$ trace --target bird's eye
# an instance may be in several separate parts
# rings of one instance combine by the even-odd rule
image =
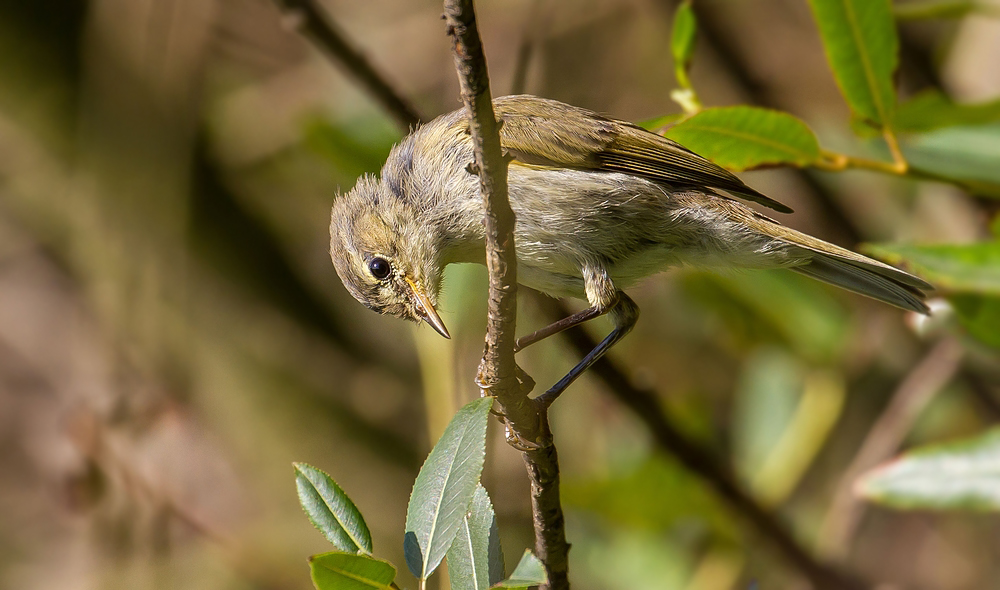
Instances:
[[[369,270],[374,277],[379,280],[384,279],[390,274],[391,267],[388,261],[380,257],[375,257],[369,261],[368,266]]]

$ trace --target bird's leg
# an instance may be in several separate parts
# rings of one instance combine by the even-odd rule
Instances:
[[[514,350],[516,353],[530,345],[575,326],[600,316],[608,312],[614,306],[594,306],[556,321],[551,324],[532,333],[517,339]]]
[[[574,367],[551,388],[536,398],[538,402],[547,407],[573,382],[625,336],[634,327],[639,315],[639,307],[624,292],[618,291],[617,300],[608,310],[611,314],[615,326],[609,335],[592,350]]]

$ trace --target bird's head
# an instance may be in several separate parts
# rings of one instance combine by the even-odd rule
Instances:
[[[444,337],[450,338],[449,332],[435,309],[443,271],[433,228],[419,219],[418,213],[409,201],[390,188],[385,181],[366,176],[360,179],[354,188],[337,199],[332,211],[330,252],[336,270],[348,291],[362,304],[375,311],[413,321],[425,321]]]

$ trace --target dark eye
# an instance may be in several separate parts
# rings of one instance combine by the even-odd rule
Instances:
[[[369,261],[368,266],[370,273],[377,279],[385,279],[390,273],[391,267],[388,261],[380,257],[375,257]]]

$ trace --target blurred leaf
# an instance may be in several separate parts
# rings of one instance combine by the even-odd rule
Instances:
[[[994,296],[983,296],[972,294],[956,294],[949,297],[962,326],[970,335],[986,345],[1000,349],[1000,297]]]
[[[398,132],[384,117],[371,116],[352,118],[341,121],[333,122],[322,116],[314,116],[306,119],[303,128],[305,144],[314,152],[328,160],[345,179],[355,178],[364,173],[374,173],[381,169],[394,142],[400,139]]]
[[[898,2],[893,5],[893,10],[896,17],[901,20],[913,20],[959,18],[978,13],[988,15],[996,16],[1000,15],[1000,7],[981,0],[913,0],[904,2]]]
[[[946,127],[981,125],[1000,121],[1000,100],[974,104],[957,104],[938,90],[932,89],[921,93],[899,106],[895,114],[893,127],[896,131],[918,133]]]
[[[495,513],[486,489],[480,484],[476,488],[469,511],[463,521],[458,533],[447,554],[447,561],[451,590],[484,590],[504,579],[505,568]]]
[[[535,586],[548,583],[548,578],[544,565],[534,556],[530,550],[525,550],[523,556],[510,577],[494,586],[494,587],[526,590],[529,586]]]
[[[813,362],[823,362],[839,356],[844,349],[849,329],[847,313],[831,294],[832,288],[813,280],[782,269],[722,274],[711,273],[689,274],[684,279],[684,287],[697,289],[696,300],[716,313],[725,314],[727,325],[737,330],[744,329],[752,339],[777,338]]]
[[[309,558],[313,583],[317,590],[359,590],[388,589],[395,578],[396,570],[392,564],[369,556],[335,552],[313,555]]]
[[[695,43],[697,31],[697,21],[690,0],[680,3],[674,15],[671,46],[675,69],[675,74],[678,82],[682,88],[690,88],[691,86],[688,74],[695,47]]]
[[[682,523],[696,521],[708,526],[721,537],[737,538],[738,533],[730,515],[705,488],[701,481],[673,462],[654,455],[630,472],[621,476],[586,479],[567,479],[562,482],[562,496],[565,506],[599,515],[616,526],[629,526],[661,531]]]
[[[372,542],[369,530],[360,512],[347,495],[328,474],[306,463],[294,463],[299,500],[310,521],[329,541],[343,552],[372,554]]]
[[[765,165],[786,164],[805,166],[816,161],[820,154],[816,137],[805,123],[791,115],[782,112],[750,106],[737,106],[706,109],[670,128],[664,135],[720,165],[733,170],[744,170]]]
[[[893,78],[898,62],[898,39],[890,0],[809,0],[822,38],[826,54],[838,85],[856,118],[880,128],[891,124],[896,100]]]
[[[913,245],[897,244],[869,244],[864,246],[865,251],[890,263],[903,266],[940,288],[951,291],[1000,295],[1000,241],[993,241],[968,244]]]
[[[694,556],[685,547],[682,538],[686,536],[696,544],[706,535],[698,535],[698,530],[689,528],[681,531],[688,534],[668,534],[662,530],[636,529],[590,522],[577,518],[572,518],[568,523],[573,544],[570,554],[570,568],[578,578],[587,581],[587,587],[609,590],[665,589],[691,588],[686,585],[690,577]],[[665,503],[672,501],[672,496],[665,494],[661,500]],[[725,588],[725,586],[714,586],[710,588]],[[581,531],[571,530],[587,527]]]
[[[856,493],[873,502],[902,510],[951,510],[1000,511],[1000,428],[995,428],[975,438],[946,444],[930,446],[906,453],[900,458],[869,472],[860,478],[856,485]]]
[[[1000,159],[1000,123],[968,127],[949,127],[908,138],[902,147],[904,154],[914,171],[947,182],[962,185],[968,190],[980,194],[1000,198],[1000,168],[997,164]]]
[[[417,476],[408,506],[404,542],[404,552],[409,569],[418,578],[425,579],[436,569],[450,547],[464,520],[477,486],[484,463],[486,434],[489,412],[493,401],[493,397],[483,397],[466,405],[456,414],[431,452]]]

